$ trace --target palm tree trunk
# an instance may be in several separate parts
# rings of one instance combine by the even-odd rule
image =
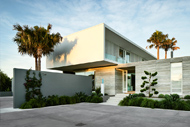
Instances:
[[[41,57],[38,57],[38,71],[41,71]]]
[[[35,56],[35,70],[38,70],[38,65],[37,60],[37,56]]]
[[[167,59],[167,50],[165,50],[165,59]]]
[[[41,62],[42,52],[42,48],[39,47],[37,50],[38,62],[38,71],[41,71]]]
[[[159,60],[159,46],[157,46],[157,60]]]

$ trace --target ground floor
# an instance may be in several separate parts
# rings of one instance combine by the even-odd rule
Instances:
[[[37,127],[67,127],[81,126],[88,127],[95,127],[99,126],[106,127],[122,127],[126,126],[133,127],[164,127],[162,126],[171,127],[189,127],[190,123],[189,119],[190,115],[190,112],[186,111],[167,110],[159,109],[155,109],[136,107],[129,107],[111,106],[98,104],[86,103],[78,103],[80,104],[66,105],[54,106],[36,109],[21,111],[5,113],[0,114],[0,123],[1,127],[17,127],[19,126],[24,127],[28,126]],[[1,103],[4,107],[6,106],[10,107],[12,104],[9,98],[9,106],[6,100],[8,99],[1,99],[0,97]],[[0,111],[2,108],[0,106]]]
[[[147,71],[152,73],[157,72],[158,72],[157,76],[154,78],[158,78],[158,83],[155,87],[157,91],[161,94],[171,94],[176,93],[180,95],[190,95],[190,56],[186,56],[188,57],[182,57],[167,59],[155,60],[136,62],[124,64],[120,64],[115,66],[111,66],[87,69],[84,73],[84,74],[88,74],[92,76],[94,81],[93,83],[95,87],[100,87],[103,80],[105,87],[105,93],[109,94],[110,95],[115,95],[118,93],[127,93],[132,92],[139,93],[141,89],[141,85],[143,81],[140,77],[145,76],[144,71]]]

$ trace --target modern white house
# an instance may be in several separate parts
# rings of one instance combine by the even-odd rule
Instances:
[[[144,49],[120,34],[105,24],[103,23],[98,25],[91,27],[64,37],[61,43],[55,47],[54,52],[48,56],[46,61],[46,65],[48,69],[59,70],[63,71],[63,73],[67,73],[79,75],[94,75],[94,81],[95,87],[99,87],[101,84],[103,78],[104,82],[105,88],[105,93],[110,95],[114,95],[118,93],[126,93],[130,91],[140,92],[140,86],[142,83],[141,76],[143,76],[145,70],[148,71],[153,72],[157,71],[158,73],[157,77],[158,81],[156,88],[160,93],[166,94],[173,93],[177,93],[183,95],[190,94],[190,56],[177,58],[165,59],[158,60]]]

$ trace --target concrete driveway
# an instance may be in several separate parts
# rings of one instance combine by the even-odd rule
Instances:
[[[0,97],[0,108],[9,108],[13,107],[13,97],[11,96],[7,96],[9,97]]]
[[[157,109],[153,109],[137,107],[130,107],[110,106],[98,104],[86,103],[80,103],[81,104],[55,106],[48,107],[26,111],[18,112],[13,112],[0,114],[0,126],[3,127],[60,127],[73,127],[77,126],[92,127],[189,127],[190,123],[190,112],[182,111],[167,110]]]

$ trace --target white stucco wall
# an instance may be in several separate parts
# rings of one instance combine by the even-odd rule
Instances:
[[[48,58],[47,56],[46,64],[47,68],[57,67],[64,66],[72,65],[81,64],[92,62],[100,61],[104,60],[104,25],[103,23],[98,25],[97,25],[78,32],[72,34],[64,37],[63,38],[62,42],[56,46],[54,51]]]

